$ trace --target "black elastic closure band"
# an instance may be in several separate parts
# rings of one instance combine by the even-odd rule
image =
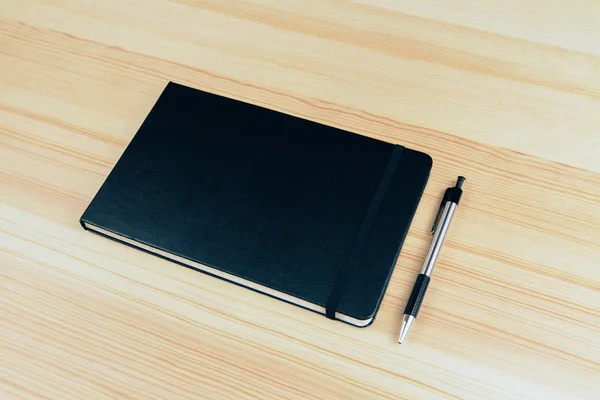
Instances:
[[[342,299],[356,265],[359,263],[359,256],[366,240],[395,170],[404,149],[404,147],[396,144],[390,157],[365,215],[348,254],[341,269],[335,284],[326,304],[326,316],[331,319],[335,319],[335,314]]]

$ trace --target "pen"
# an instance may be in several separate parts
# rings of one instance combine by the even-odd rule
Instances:
[[[405,309],[401,328],[398,343],[402,343],[416,318],[425,295],[435,263],[439,255],[440,251],[451,221],[461,198],[462,194],[462,188],[465,178],[460,175],[455,186],[446,189],[431,230],[433,237],[429,251],[425,259],[421,272],[418,276]]]

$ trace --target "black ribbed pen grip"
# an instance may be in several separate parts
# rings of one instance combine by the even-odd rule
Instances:
[[[430,277],[424,274],[419,274],[417,278],[408,302],[404,312],[404,314],[412,315],[416,318],[425,295],[430,279]]]

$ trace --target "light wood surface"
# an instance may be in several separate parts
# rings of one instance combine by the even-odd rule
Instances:
[[[0,399],[376,399],[599,399],[600,389],[600,2],[592,0],[426,0],[295,0],[153,0],[0,0]],[[77,221],[169,80],[280,110],[427,152],[434,158],[434,168],[375,324],[365,329],[355,328],[150,256],[83,231]],[[467,176],[465,195],[436,269],[423,309],[405,344],[396,345],[402,311],[429,244],[428,231],[442,193],[459,173]]]

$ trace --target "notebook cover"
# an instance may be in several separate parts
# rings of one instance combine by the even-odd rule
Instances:
[[[325,306],[363,222],[396,145],[170,82],[81,218],[82,226],[93,225],[134,241],[214,268],[320,306]],[[428,179],[432,161],[427,154],[403,148],[372,220],[337,311],[360,321],[375,318],[401,247]]]

